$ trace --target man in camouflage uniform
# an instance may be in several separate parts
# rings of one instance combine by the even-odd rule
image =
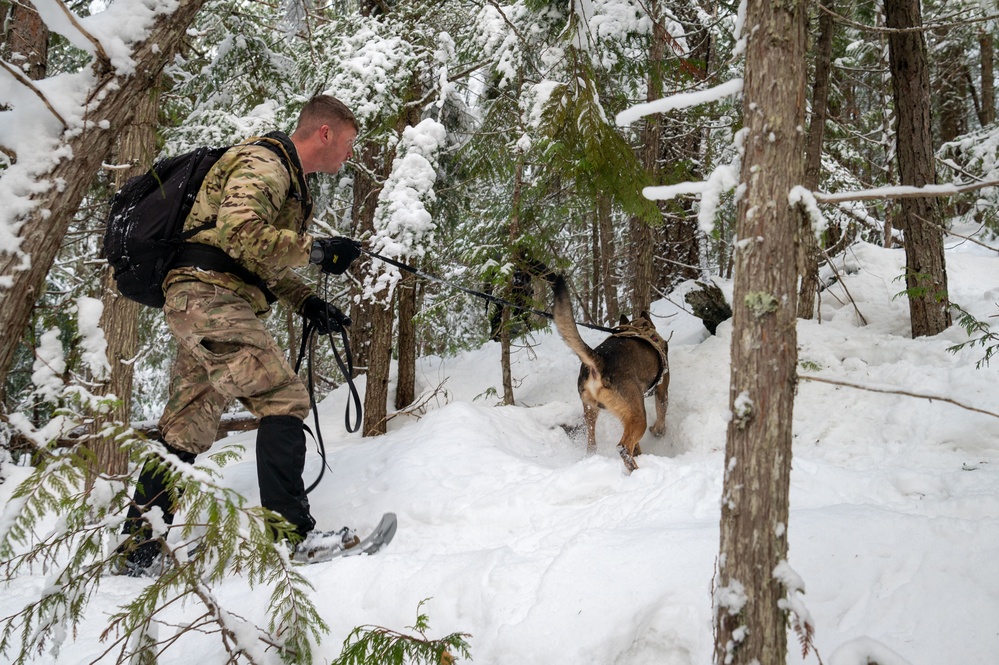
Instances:
[[[337,331],[351,322],[334,306],[321,300],[294,270],[315,262],[326,272],[343,273],[360,253],[353,241],[343,238],[315,239],[305,231],[311,221],[312,201],[304,175],[314,172],[336,173],[350,156],[359,129],[352,111],[331,96],[319,95],[303,106],[297,128],[290,137],[276,131],[230,148],[208,172],[185,224],[185,230],[205,227],[194,236],[164,281],[166,321],[179,346],[171,374],[170,397],[159,423],[161,439],[168,451],[189,463],[214,443],[222,412],[230,399],[237,399],[260,420],[256,445],[258,480],[262,505],[284,517],[294,528],[293,541],[317,540],[302,477],[306,452],[303,422],[310,409],[309,394],[260,318],[269,313],[271,303],[277,299],[315,324],[321,334]],[[123,531],[133,537],[122,546],[128,551],[125,573],[142,574],[159,559],[160,549],[142,515],[153,506],[161,508],[166,523],[173,523],[172,501],[162,479],[151,466],[143,470]],[[348,529],[325,536],[347,540],[355,539]]]

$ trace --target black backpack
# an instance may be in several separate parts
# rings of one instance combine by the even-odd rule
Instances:
[[[162,308],[165,301],[162,284],[169,270],[174,267],[193,266],[230,273],[262,290],[269,303],[276,299],[260,278],[247,270],[221,249],[212,246],[186,242],[190,237],[214,225],[214,221],[184,232],[183,226],[209,170],[231,146],[217,147],[203,147],[181,155],[157,161],[149,171],[128,180],[112,199],[103,241],[104,253],[112,269],[118,290],[125,297],[151,307]],[[287,157],[281,149],[266,140],[258,143],[273,150],[288,168]],[[273,131],[265,137],[278,138],[279,134]],[[305,188],[301,181],[298,188]]]
[[[105,255],[113,271],[118,290],[127,298],[152,307],[161,308],[164,303],[162,282],[186,240],[205,228],[201,227],[182,233],[184,223],[205,177],[210,169],[227,150],[226,147],[202,147],[188,153],[157,161],[149,171],[128,180],[112,199],[103,242]]]

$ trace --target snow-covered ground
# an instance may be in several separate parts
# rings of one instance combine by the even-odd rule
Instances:
[[[333,631],[316,647],[316,663],[331,661],[354,626],[372,624],[401,629],[414,623],[421,599],[434,637],[457,631],[469,632],[473,661],[480,664],[675,665],[711,663],[711,583],[716,558],[728,394],[730,321],[713,338],[683,307],[681,292],[653,306],[659,331],[669,337],[672,374],[666,436],[645,435],[639,471],[627,476],[614,449],[621,427],[611,416],[600,418],[598,454],[586,457],[583,431],[570,435],[562,426],[582,424],[575,384],[578,361],[556,335],[537,332],[513,358],[517,407],[495,406],[501,389],[499,346],[492,343],[457,357],[421,359],[418,390],[427,391],[425,413],[392,419],[388,434],[369,440],[343,432],[346,391],[342,388],[320,405],[331,469],[310,498],[321,529],[349,524],[365,532],[387,511],[398,513],[400,530],[382,554],[311,565],[304,572],[316,587],[315,604]],[[803,601],[815,623],[815,644],[825,665],[864,665],[876,653],[882,665],[993,664],[999,647],[999,419],[949,403],[802,380],[795,405],[789,564],[805,581]],[[906,300],[898,297],[904,253],[860,244],[849,253],[844,273],[852,303],[838,284],[821,295],[821,320],[799,323],[800,373],[879,389],[932,395],[998,414],[997,366],[975,369],[984,349],[946,350],[968,338],[958,325],[933,338],[909,339]],[[984,322],[999,312],[999,255],[978,245],[950,238],[947,258],[952,300]],[[36,663],[88,663],[105,649],[98,639],[111,611],[143,588],[144,580],[109,577],[91,603],[87,621],[57,656],[42,653]],[[161,665],[226,662],[217,636],[186,636],[162,655]],[[265,626],[266,595],[235,576],[215,590],[221,600]],[[224,468],[225,482],[256,502],[253,432],[226,439],[246,446],[245,460]],[[0,597],[0,617],[17,612],[45,582],[42,574],[12,580]],[[6,465],[0,498],[5,499],[25,470]],[[802,659],[795,635],[789,635],[789,663],[818,663],[814,654]],[[312,452],[306,473],[307,483],[318,474],[320,457]],[[604,335],[582,328],[583,337],[596,344]]]

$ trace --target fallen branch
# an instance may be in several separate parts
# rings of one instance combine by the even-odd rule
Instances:
[[[894,394],[924,399],[931,401],[939,401],[949,403],[963,409],[997,418],[999,418],[999,414],[964,404],[949,398],[931,395],[925,395],[897,389],[884,389],[814,376],[810,375],[802,375],[798,374],[798,379],[854,388],[867,391],[885,394]]]

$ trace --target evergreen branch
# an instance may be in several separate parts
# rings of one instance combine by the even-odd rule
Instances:
[[[215,470],[188,465],[168,454],[161,444],[125,437],[132,458],[143,466],[151,464],[175,497],[177,514],[202,515],[206,519],[174,525],[150,539],[159,543],[168,564],[158,578],[112,616],[100,639],[111,641],[96,662],[117,650],[116,663],[154,663],[160,654],[188,632],[217,632],[233,663],[242,658],[256,665],[266,661],[266,648],[276,648],[287,663],[312,663],[310,636],[317,640],[329,629],[308,597],[313,587],[294,567],[284,546],[274,544],[271,533],[288,535],[291,525],[265,509],[245,507],[245,499],[233,490],[219,486]],[[131,489],[118,478],[98,475],[90,492],[80,492],[93,465],[93,453],[78,444],[69,450],[51,450],[31,476],[15,490],[17,514],[7,519],[7,528],[0,545],[8,581],[38,562],[47,568],[60,559],[66,559],[40,596],[14,615],[0,619],[0,654],[9,654],[18,665],[48,646],[56,652],[65,636],[75,632],[104,573],[120,567],[127,550],[104,555],[105,543],[121,541],[118,531]],[[270,606],[272,626],[279,626],[285,634],[279,639],[221,606],[209,587],[234,575],[244,573],[251,585],[274,584]],[[164,639],[153,638],[155,624],[166,625],[160,618],[166,610],[194,596],[207,611]],[[34,535],[41,518],[54,512],[61,517],[55,529],[43,539]],[[14,543],[34,543],[26,552],[14,554]],[[213,457],[224,460],[235,455],[230,450]],[[191,557],[187,547],[198,543]],[[142,543],[125,542],[133,547]]]
[[[469,634],[456,632],[436,640],[428,638],[429,623],[427,615],[420,611],[429,598],[418,603],[416,624],[410,627],[417,635],[407,634],[380,626],[366,625],[355,628],[346,639],[342,653],[330,665],[368,665],[373,662],[382,665],[406,665],[410,663],[417,665],[449,665],[457,662],[452,652],[456,652],[463,658],[471,658],[470,647],[467,641]]]
[[[977,320],[968,312],[956,304],[951,303],[951,307],[959,312],[958,322],[965,330],[969,337],[980,336],[952,346],[946,350],[955,353],[968,346],[980,346],[985,348],[985,356],[976,363],[976,369],[981,369],[983,365],[988,366],[992,356],[999,352],[999,335],[992,333],[988,324]]]

